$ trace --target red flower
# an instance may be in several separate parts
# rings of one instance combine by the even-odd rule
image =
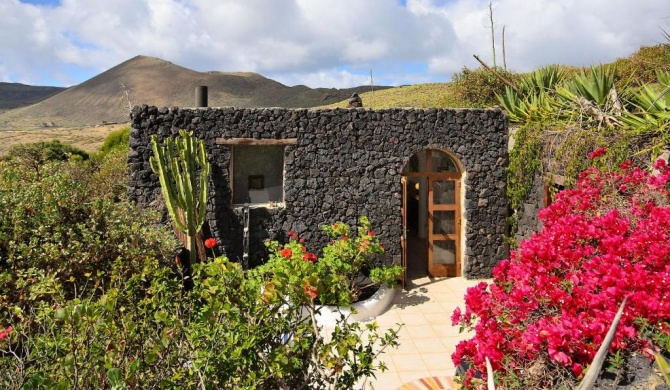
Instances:
[[[204,241],[204,246],[209,249],[210,249],[214,248],[217,244],[217,243],[216,239],[213,238],[209,238]]]
[[[308,253],[310,252],[306,253],[305,253],[303,257],[303,260],[312,262],[316,262],[317,260],[317,256],[312,253]]]
[[[381,249],[385,249],[385,246],[382,242],[380,245]]]
[[[300,238],[299,242],[302,244],[306,241],[305,240],[304,238]]]
[[[579,378],[582,374],[584,369],[583,370],[583,366],[577,363],[573,363],[572,368],[573,374],[574,372],[575,377]]]
[[[337,229],[338,228],[338,224],[334,224],[332,225],[333,229]]]
[[[373,231],[371,231],[368,233],[370,237],[374,237],[375,236],[375,232]]]
[[[286,248],[282,250],[280,254],[281,254],[281,256],[288,259],[289,258],[291,258],[292,254],[292,250],[290,248]]]
[[[0,331],[0,340],[7,338],[12,331],[13,329],[11,326],[2,331]]]
[[[316,287],[312,286],[309,283],[305,283],[304,293],[313,299],[317,297],[318,295],[318,291]]]
[[[297,239],[298,237],[297,233],[291,230],[290,229],[287,233],[289,237],[293,239]]]
[[[599,147],[594,151],[588,154],[590,159],[594,159],[598,157],[600,157],[606,154],[607,153],[607,149],[603,147]]]
[[[349,237],[348,236],[344,236],[342,239],[342,241],[344,241],[345,242],[349,240]]]

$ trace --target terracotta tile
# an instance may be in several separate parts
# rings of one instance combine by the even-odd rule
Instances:
[[[402,340],[401,340],[399,345],[397,349],[393,350],[392,353],[393,355],[410,354],[416,354],[421,353],[421,351],[417,349],[412,339],[406,338]]]
[[[402,382],[399,375],[396,373],[390,373],[385,373],[377,375],[377,379],[373,378],[369,379],[366,389],[375,390],[391,390],[401,385]]]
[[[394,311],[390,311],[378,317],[375,320],[380,327],[390,327],[396,324],[401,322],[400,317],[398,313]]]
[[[430,375],[429,371],[425,370],[427,371],[414,371],[400,372],[399,374],[401,381],[402,385],[413,381]]]
[[[453,377],[455,374],[456,369],[455,368],[451,368],[451,369],[430,370],[430,374],[431,376],[442,377]]]
[[[427,338],[431,338],[436,339],[438,336],[432,326],[428,325],[416,325],[414,326],[410,326],[405,329],[407,335],[412,339]]]
[[[421,305],[420,308],[422,313],[427,314],[445,314],[445,310],[444,308],[439,302],[435,301],[431,301]]]
[[[421,339],[413,339],[412,341],[418,352],[423,354],[426,353],[447,353],[448,349],[446,345],[445,345],[440,341],[432,339],[426,338]]]
[[[429,324],[427,318],[420,312],[414,313],[410,313],[404,312],[399,315],[401,322],[406,326],[427,325]]]
[[[422,353],[421,355],[426,367],[430,370],[444,370],[455,367],[449,355],[445,353]]]
[[[433,300],[439,303],[443,304],[448,303],[452,303],[456,305],[463,305],[464,294],[459,294],[451,291],[445,292],[439,292],[431,291],[430,295]]]
[[[452,320],[451,322],[450,314],[449,314],[445,312],[441,312],[443,313],[426,314],[427,319],[429,324],[432,325],[447,325],[451,326]]]
[[[443,325],[433,325],[434,332],[436,333],[438,338],[447,337],[453,337],[461,335],[459,332],[459,327],[450,325],[451,324],[447,324]]]
[[[420,354],[415,353],[413,354],[404,354],[396,355],[392,356],[393,361],[396,369],[398,373],[411,372],[415,372],[420,371],[426,373],[428,370]]]

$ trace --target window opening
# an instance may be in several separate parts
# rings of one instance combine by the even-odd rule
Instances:
[[[279,203],[283,202],[284,146],[246,145],[234,145],[232,149],[232,160],[230,176],[232,178],[233,204],[252,204]]]

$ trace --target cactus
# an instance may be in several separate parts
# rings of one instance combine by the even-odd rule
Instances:
[[[158,175],[164,200],[169,214],[176,228],[187,236],[184,244],[189,251],[191,264],[195,262],[197,254],[196,243],[196,235],[201,229],[204,222],[208,190],[207,186],[210,169],[203,142],[185,130],[179,130],[180,137],[176,139],[169,138],[165,141],[165,145],[159,145],[156,135],[152,135],[151,139],[153,154],[150,158],[151,170]],[[200,168],[199,187],[197,184],[196,163]]]

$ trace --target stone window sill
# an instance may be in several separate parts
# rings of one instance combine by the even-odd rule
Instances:
[[[262,208],[271,209],[282,209],[286,207],[286,206],[285,202],[280,202],[278,203],[257,203],[249,204],[249,208],[252,209]],[[231,206],[235,209],[240,209],[244,208],[245,204],[234,204]]]

